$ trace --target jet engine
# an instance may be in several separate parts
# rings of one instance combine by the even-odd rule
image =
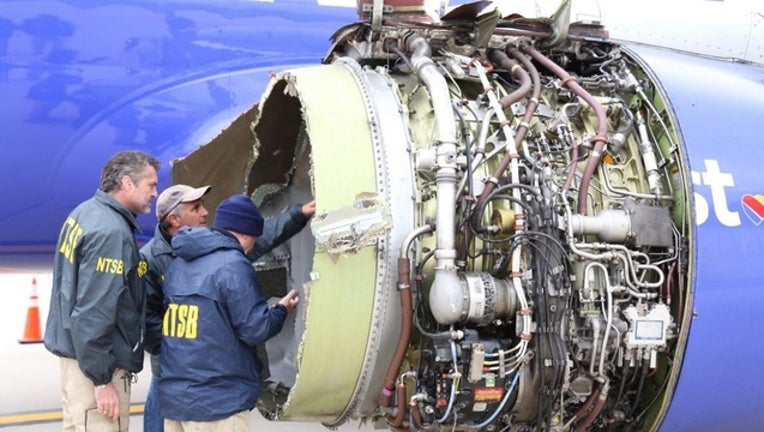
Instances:
[[[267,343],[268,385],[258,405],[269,419],[315,421],[334,427],[358,419],[394,429],[521,431],[651,430],[661,422],[676,384],[689,328],[694,257],[693,207],[685,145],[663,87],[636,53],[607,40],[598,25],[571,25],[561,34],[545,20],[508,19],[491,14],[470,20],[448,16],[437,22],[396,15],[340,28],[322,65],[275,73],[252,124],[254,156],[247,173],[247,188],[266,214],[281,211],[287,203],[316,198],[319,210],[310,227],[257,266],[263,287],[276,297],[291,289],[300,290],[301,305],[282,333]]]

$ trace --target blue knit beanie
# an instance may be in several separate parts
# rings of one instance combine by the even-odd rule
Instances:
[[[239,233],[257,237],[261,236],[263,232],[264,220],[258,208],[247,195],[238,194],[230,197],[220,203],[216,211],[216,217],[213,225],[215,228],[232,231]]]

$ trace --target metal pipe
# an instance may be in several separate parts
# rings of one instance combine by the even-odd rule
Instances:
[[[395,385],[395,380],[402,364],[409,344],[413,320],[412,300],[410,278],[411,264],[408,256],[410,247],[415,239],[424,234],[430,232],[435,228],[430,224],[419,227],[414,230],[405,238],[401,247],[398,262],[398,278],[397,289],[399,290],[401,306],[401,328],[397,345],[396,350],[386,373],[379,400],[380,406],[387,408],[390,404]]]
[[[487,52],[488,59],[492,62],[500,65],[520,80],[520,87],[502,98],[500,100],[501,107],[505,109],[525,96],[531,90],[531,83],[530,76],[515,60],[511,59],[503,52],[497,49],[489,49]]]
[[[455,299],[460,296],[455,261],[456,257],[455,240],[455,207],[457,192],[457,164],[456,127],[454,114],[451,105],[447,82],[431,58],[431,49],[425,38],[417,35],[407,39],[407,47],[412,53],[411,59],[416,75],[429,91],[437,125],[437,138],[434,144],[437,162],[436,183],[436,197],[437,201],[436,218],[437,225],[435,259],[435,275],[430,292],[431,310],[435,319],[442,324],[452,324],[459,318],[460,312],[453,313]]]
[[[545,67],[551,71],[561,79],[561,84],[567,87],[587,103],[594,111],[598,119],[598,124],[597,135],[591,138],[594,145],[582,177],[578,198],[578,214],[587,214],[588,189],[595,170],[596,170],[604,154],[605,147],[608,139],[607,137],[608,127],[606,114],[601,104],[588,92],[576,82],[574,77],[567,73],[565,70],[531,46],[523,46],[524,51]]]
[[[486,112],[481,123],[480,129],[477,142],[475,146],[474,157],[471,166],[467,168],[472,172],[473,172],[479,167],[485,157],[485,148],[489,130],[490,130],[491,120],[494,116],[494,108],[489,108]],[[457,192],[460,195],[464,192],[469,175],[464,175],[458,187]],[[470,185],[470,191],[472,192],[473,185]]]
[[[613,288],[610,283],[609,274],[607,268],[602,263],[596,262],[590,262],[585,269],[585,276],[588,276],[588,273],[591,269],[596,268],[602,272],[605,283],[605,293],[607,298],[606,323],[605,331],[602,342],[602,347],[600,350],[600,356],[598,374],[601,377],[606,379],[606,376],[604,372],[604,360],[606,356],[606,350],[613,319],[613,300],[612,296]]]
[[[575,432],[585,432],[597,417],[601,411],[604,405],[608,395],[609,389],[609,382],[610,381],[606,380],[601,389],[603,389],[599,393],[593,407],[587,416],[583,421],[576,426]]]

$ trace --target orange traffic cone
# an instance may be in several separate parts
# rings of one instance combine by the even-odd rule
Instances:
[[[18,342],[23,344],[30,343],[39,343],[43,341],[41,331],[39,307],[38,302],[36,278],[32,278],[32,292],[30,298],[30,305],[27,311],[27,314],[23,337]]]

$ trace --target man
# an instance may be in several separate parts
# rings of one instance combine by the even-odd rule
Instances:
[[[255,347],[280,332],[287,314],[300,302],[294,289],[271,308],[260,293],[254,270],[247,254],[253,250],[258,239],[263,234],[264,220],[255,204],[245,195],[235,195],[220,203],[213,228],[183,228],[172,238],[173,249],[178,258],[174,260],[166,274],[164,289],[165,312],[161,348],[161,364],[162,372],[159,388],[161,410],[166,419],[164,428],[169,432],[188,430],[223,431],[250,431],[249,411],[255,406],[261,387],[259,373],[261,366]]]
[[[210,186],[195,188],[185,185],[175,185],[162,192],[157,200],[156,211],[158,222],[154,236],[141,250],[141,256],[148,262],[148,272],[145,278],[147,290],[146,337],[145,347],[151,354],[152,379],[146,399],[144,415],[144,432],[162,432],[164,423],[159,409],[157,388],[161,371],[159,349],[161,343],[162,321],[164,310],[162,306],[164,275],[175,256],[170,245],[172,238],[181,227],[199,227],[207,225],[208,212],[203,203],[203,196],[209,192]],[[315,211],[315,200],[304,205],[294,204],[286,211],[277,217],[267,219],[264,224],[264,231],[253,251],[247,255],[252,262],[303,229]]]
[[[141,371],[143,364],[144,285],[139,281],[145,270],[145,263],[139,264],[139,255],[133,232],[137,228],[136,213],[149,213],[152,200],[157,197],[157,172],[160,162],[148,154],[138,151],[126,151],[113,156],[103,168],[99,188],[94,197],[78,205],[64,222],[59,238],[54,259],[52,293],[44,340],[45,347],[60,358],[64,430],[111,431],[128,431],[130,391],[132,374]]]
[[[158,222],[154,236],[140,251],[141,258],[148,263],[148,271],[144,278],[146,285],[146,348],[151,354],[152,377],[145,403],[143,428],[144,432],[163,432],[163,420],[159,412],[157,388],[160,374],[159,344],[161,340],[162,306],[163,293],[162,288],[164,274],[174,258],[170,244],[172,238],[179,229],[186,226],[195,227],[207,225],[208,210],[204,207],[203,198],[210,190],[210,185],[197,188],[180,184],[168,188],[160,194],[156,204],[156,214]]]

